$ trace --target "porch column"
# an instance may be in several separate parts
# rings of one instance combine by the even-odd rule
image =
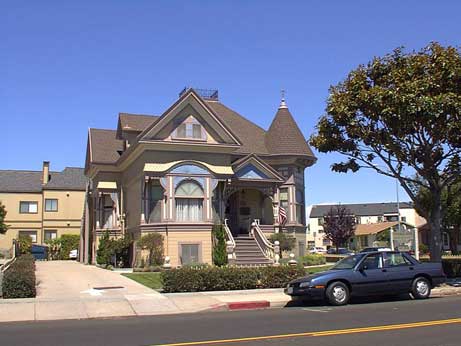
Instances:
[[[96,228],[99,229],[101,228],[101,207],[101,199],[102,193],[100,192],[98,192],[96,196]]]
[[[147,187],[146,178],[148,177],[143,177],[145,178],[141,180],[141,215],[140,222],[141,224],[145,224],[146,222],[146,216],[147,210],[146,206],[147,192]]]
[[[276,189],[275,187],[273,202],[273,216],[274,222],[273,220],[274,228],[274,232],[277,233],[279,232],[279,218],[280,192],[278,186]]]

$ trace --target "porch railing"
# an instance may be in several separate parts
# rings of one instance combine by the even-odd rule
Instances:
[[[258,245],[265,257],[271,260],[275,260],[275,253],[274,246],[267,238],[264,233],[261,229],[259,224],[259,220],[254,220],[252,224],[251,225],[251,229],[250,231],[256,241]]]
[[[229,259],[235,260],[236,256],[235,253],[235,249],[236,245],[235,240],[230,229],[228,225],[228,219],[225,219],[224,222],[224,231],[225,229],[227,247],[230,247],[230,249],[227,249],[228,254],[229,254],[233,255]]]

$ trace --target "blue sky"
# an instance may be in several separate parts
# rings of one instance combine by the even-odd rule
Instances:
[[[280,101],[280,89],[286,89],[289,108],[306,137],[310,136],[319,117],[323,114],[329,86],[342,80],[350,70],[378,55],[382,55],[401,45],[410,49],[420,49],[433,40],[446,45],[459,45],[461,34],[460,16],[461,2],[457,1],[150,1],[45,1],[3,0],[0,5],[0,109],[3,150],[0,169],[40,169],[42,160],[50,160],[53,170],[59,170],[66,166],[83,166],[88,127],[115,128],[118,112],[161,114],[177,97],[179,91],[185,86],[219,89],[221,101],[264,128],[268,128]],[[367,172],[346,175],[331,172],[329,167],[339,156],[318,154],[318,163],[306,171],[308,204],[327,202],[363,202],[395,200],[395,182],[391,179]],[[401,200],[408,199],[401,190]]]

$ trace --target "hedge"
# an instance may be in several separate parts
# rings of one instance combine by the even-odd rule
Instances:
[[[196,268],[186,267],[162,272],[161,277],[163,284],[163,289],[164,293],[232,290],[237,290],[261,288],[280,288],[285,286],[290,281],[294,279],[305,275],[304,269],[299,266],[280,266],[278,267],[214,267]]]
[[[3,298],[32,298],[36,296],[35,261],[33,255],[28,254],[18,257],[14,263],[5,271],[2,284]]]
[[[458,258],[443,258],[442,260],[442,264],[444,272],[449,278],[461,277],[461,257],[456,257]]]

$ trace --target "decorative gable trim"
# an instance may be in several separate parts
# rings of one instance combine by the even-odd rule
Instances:
[[[236,177],[240,180],[261,180],[279,182],[283,182],[286,180],[281,176],[271,167],[263,161],[255,154],[251,154],[237,161],[233,164],[233,168],[235,172]]]
[[[196,119],[205,127],[207,127],[215,133],[210,135],[221,144],[225,144],[237,146],[240,146],[241,144],[236,135],[221,121],[201,98],[191,89],[190,89],[180,97],[168,110],[164,112],[160,118],[144,130],[138,137],[139,140],[146,141],[157,141],[168,137],[179,124],[175,122],[175,118],[189,107],[193,109],[201,119]]]

